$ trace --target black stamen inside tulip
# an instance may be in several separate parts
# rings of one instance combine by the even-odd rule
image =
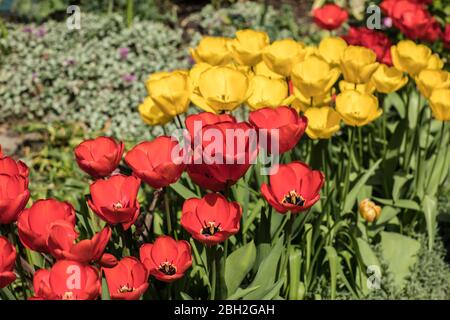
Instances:
[[[298,206],[303,206],[305,202],[305,199],[294,190],[291,190],[290,192],[283,197],[282,202],[284,204],[290,204]]]
[[[120,293],[133,292],[134,290],[135,289],[131,287],[127,284],[125,285],[123,285],[119,287],[118,292]]]
[[[162,263],[161,263],[158,270],[167,275],[174,275],[176,272],[176,267],[171,263],[167,261]]]
[[[207,224],[204,220],[204,226],[201,231],[201,234],[207,236],[212,236],[216,233],[220,231],[221,231],[220,224],[216,226],[215,223],[216,222],[208,222]]]

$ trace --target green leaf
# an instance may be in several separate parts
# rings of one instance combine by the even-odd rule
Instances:
[[[110,295],[108,286],[105,278],[102,278],[102,292],[101,296],[102,300],[110,300]]]
[[[180,294],[181,298],[184,300],[193,300],[193,298],[189,295],[186,293],[181,291]]]
[[[383,259],[387,262],[389,271],[391,272],[394,277],[394,283],[398,290],[402,289],[405,279],[410,273],[410,268],[417,262],[417,254],[420,248],[420,244],[418,241],[394,232],[381,232],[381,247]]]
[[[283,247],[284,237],[280,237],[275,245],[270,252],[261,263],[258,270],[257,274],[252,282],[249,287],[254,287],[259,286],[259,288],[245,296],[244,299],[253,300],[262,299],[267,293],[267,291],[272,289],[274,285],[278,263],[282,255]]]
[[[170,185],[170,187],[182,197],[185,199],[194,198],[198,197],[197,196],[196,194],[183,185],[182,185],[179,181],[175,183]]]
[[[339,260],[338,255],[334,247],[330,246],[326,246],[325,248],[326,252],[326,260],[328,260],[330,272],[331,282],[331,288],[330,286],[331,294],[331,299],[335,300],[336,296],[336,290],[337,280],[338,270]]]
[[[290,253],[289,258],[289,300],[298,300],[299,287],[300,283],[301,256],[301,251],[299,250],[292,250],[294,251]]]
[[[425,194],[422,204],[423,210],[425,217],[426,224],[428,237],[428,246],[429,250],[432,250],[437,229],[437,220],[436,220],[438,212],[437,207],[437,202],[435,198]]]
[[[235,293],[228,297],[226,300],[237,300],[242,298],[248,294],[258,289],[260,287],[258,286],[254,287],[249,287],[245,289],[238,288]]]
[[[389,199],[385,199],[376,197],[372,197],[373,199],[382,204],[391,206],[404,209],[408,209],[416,211],[421,211],[421,208],[418,203],[412,200],[406,199],[400,199],[396,201],[391,200]]]
[[[375,225],[378,226],[387,222],[399,214],[400,210],[395,208],[391,206],[384,206],[382,209],[382,211],[379,219],[377,221],[376,219]]]
[[[356,201],[357,197],[358,194],[363,187],[371,176],[373,175],[375,171],[378,167],[382,160],[383,159],[379,159],[378,161],[373,164],[371,168],[364,173],[345,198],[344,207],[344,212],[350,212]]]
[[[380,266],[378,259],[369,244],[365,240],[361,238],[357,238],[358,250],[361,257],[363,263],[366,267],[368,266],[375,265]]]
[[[229,295],[233,294],[238,288],[242,281],[248,273],[252,268],[255,262],[256,258],[256,248],[253,241],[234,251],[228,256],[226,260],[225,275],[225,282],[228,294]]]

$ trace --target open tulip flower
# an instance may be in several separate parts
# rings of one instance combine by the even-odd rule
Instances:
[[[125,161],[131,168],[134,174],[144,182],[154,188],[160,188],[165,187],[177,181],[180,177],[185,168],[185,164],[182,161],[182,159],[172,159],[172,155],[173,149],[178,147],[178,142],[173,140],[167,136],[161,136],[151,141],[146,141],[137,145],[125,155]]]
[[[52,199],[47,199],[45,200],[38,200],[29,208],[22,211],[19,216],[17,223],[19,238],[23,245],[32,250],[45,253],[49,253],[49,250],[47,242],[51,231],[52,226],[60,225],[64,227],[68,237],[75,237],[78,235],[74,228],[76,221],[75,211],[71,204],[67,202],[62,202]]]
[[[147,96],[141,104],[139,105],[138,110],[142,118],[147,124],[152,125],[164,125],[173,119],[173,117],[164,113],[154,102],[151,97]]]
[[[0,224],[8,224],[13,222],[17,220],[19,213],[23,210],[27,203],[30,197],[30,193],[27,186],[28,182],[27,179],[22,176],[18,175],[12,175],[0,174]]]
[[[315,23],[320,27],[327,30],[333,30],[338,28],[348,19],[348,15],[347,11],[338,6],[334,4],[328,4],[314,10],[313,11],[313,18]]]
[[[13,245],[9,242],[7,238],[3,236],[0,236],[0,289],[4,288],[11,283],[16,279],[16,275],[13,271],[16,259],[16,251]]]
[[[47,244],[50,252],[55,258],[76,261],[85,264],[100,260],[107,244],[111,236],[111,230],[109,227],[105,227],[102,231],[94,235],[92,239],[81,240],[77,243],[75,243],[76,238],[74,238],[75,234],[71,233],[71,230],[67,230],[67,226],[61,225],[53,225],[51,229]]]
[[[372,77],[372,81],[377,91],[383,93],[391,93],[397,91],[403,87],[408,82],[408,78],[399,70],[394,67],[388,67],[387,65],[381,64],[375,72]]]
[[[218,113],[222,111],[230,111],[235,109],[246,100],[249,94],[249,80],[247,74],[241,70],[230,66],[216,66],[207,69],[198,76],[198,87],[197,94],[194,92],[191,96],[191,101],[200,108],[205,111]]]
[[[432,92],[430,99],[430,105],[433,115],[437,120],[444,121],[450,121],[450,89],[437,89]]]
[[[195,198],[190,198],[184,202],[182,210],[181,224],[185,230],[189,232],[193,238],[209,246],[215,245],[224,241],[239,231],[240,225],[240,221],[242,214],[242,209],[238,203],[234,202],[230,202],[223,196],[217,193],[209,193],[201,199]]]
[[[114,139],[107,137],[100,137],[93,139],[85,140],[74,149],[75,158],[80,168],[94,178],[99,178],[108,176],[117,168],[121,160],[124,149],[124,146],[122,142],[117,143]]]
[[[431,49],[424,45],[417,44],[410,40],[401,40],[398,44],[391,47],[391,51],[393,63],[396,68],[402,71],[406,72],[412,76],[414,76],[422,70],[427,68],[430,59],[432,55]]]
[[[307,126],[307,118],[298,114],[295,110],[286,106],[282,106],[273,109],[271,108],[264,108],[250,113],[249,117],[249,121],[253,126],[259,130],[267,129],[267,149],[270,153],[272,149],[271,141],[272,143],[272,134],[274,133],[273,129],[278,129],[276,139],[279,144],[278,151],[281,154],[294,148],[304,133]]]
[[[379,63],[376,62],[377,58],[376,54],[370,49],[358,46],[348,46],[345,50],[342,57],[341,62],[341,67],[343,76],[346,81],[356,84],[367,83],[370,79],[372,75],[378,67]]]
[[[185,240],[177,241],[168,236],[159,236],[153,244],[146,243],[141,246],[140,251],[140,259],[147,269],[150,275],[163,282],[172,282],[183,277],[185,272],[192,264],[191,245]]]
[[[140,179],[133,176],[115,175],[105,180],[98,180],[91,184],[90,189],[90,197],[88,200],[89,207],[102,219],[112,225],[121,224],[126,231],[136,220],[140,211],[140,207],[137,198],[138,191],[140,187]]]
[[[138,259],[131,257],[124,257],[115,267],[103,269],[106,279],[111,299],[116,300],[137,300],[144,294],[148,287],[148,272],[145,266]]]
[[[325,178],[321,171],[313,170],[307,165],[299,161],[295,161],[285,165],[279,165],[275,170],[275,174],[270,175],[270,185],[264,183],[261,187],[261,192],[263,196],[275,210],[281,213],[285,213],[289,211],[296,213],[307,210],[313,206],[320,198],[320,191],[324,183]]]
[[[271,79],[264,76],[256,75],[251,78],[250,83],[250,91],[251,93],[247,100],[247,103],[251,110],[255,110],[266,107],[276,107],[280,105],[289,104],[293,97],[288,96],[289,94],[288,86],[285,80],[281,79]]]
[[[42,269],[35,272],[33,280],[34,296],[32,299],[39,300],[96,300],[101,293],[101,283],[99,271],[94,267],[80,263],[76,261],[64,260],[60,260],[53,265],[51,269]]]

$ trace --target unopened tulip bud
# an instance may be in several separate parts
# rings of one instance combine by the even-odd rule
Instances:
[[[362,200],[359,206],[359,212],[362,217],[368,222],[372,222],[378,219],[381,213],[381,207],[376,205],[374,205],[376,204],[368,199]]]

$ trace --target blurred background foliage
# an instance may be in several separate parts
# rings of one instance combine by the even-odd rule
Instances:
[[[85,176],[78,168],[73,158],[73,148],[83,139],[103,134],[112,135],[127,142],[128,146],[152,136],[155,132],[141,121],[136,109],[146,93],[144,83],[148,75],[156,71],[190,67],[187,47],[195,45],[203,34],[233,36],[236,30],[246,28],[260,29],[268,32],[272,40],[290,37],[309,43],[317,42],[327,32],[317,29],[310,21],[309,13],[312,6],[320,6],[326,1],[232,1],[228,0],[192,1],[158,0],[134,1],[131,9],[129,0],[74,1],[58,0],[0,0],[1,24],[0,59],[0,144],[11,137],[18,138],[14,154],[23,158],[31,168],[30,187],[33,199],[53,197],[78,204],[87,192],[88,184]],[[450,181],[440,191],[439,204],[440,236],[436,238],[433,251],[427,250],[428,239],[413,230],[404,230],[404,234],[417,240],[420,245],[411,264],[411,273],[405,280],[405,284],[399,292],[385,265],[383,274],[387,276],[380,290],[367,292],[366,299],[450,299],[449,237],[450,233]],[[69,31],[65,24],[68,4],[78,4],[82,11],[81,30]],[[324,270],[314,292],[300,292],[304,297],[318,299],[330,296],[328,274]],[[334,2],[351,7],[353,23],[361,23],[364,17],[364,9],[370,1],[350,0]],[[450,5],[441,0],[433,3],[436,15],[447,19],[450,15]],[[350,300],[353,296],[345,286],[337,288],[337,298]],[[370,244],[379,260],[383,263],[383,247]],[[147,207],[149,199],[143,199],[143,205]],[[130,9],[133,20],[130,26]],[[155,225],[160,220],[156,214]]]

